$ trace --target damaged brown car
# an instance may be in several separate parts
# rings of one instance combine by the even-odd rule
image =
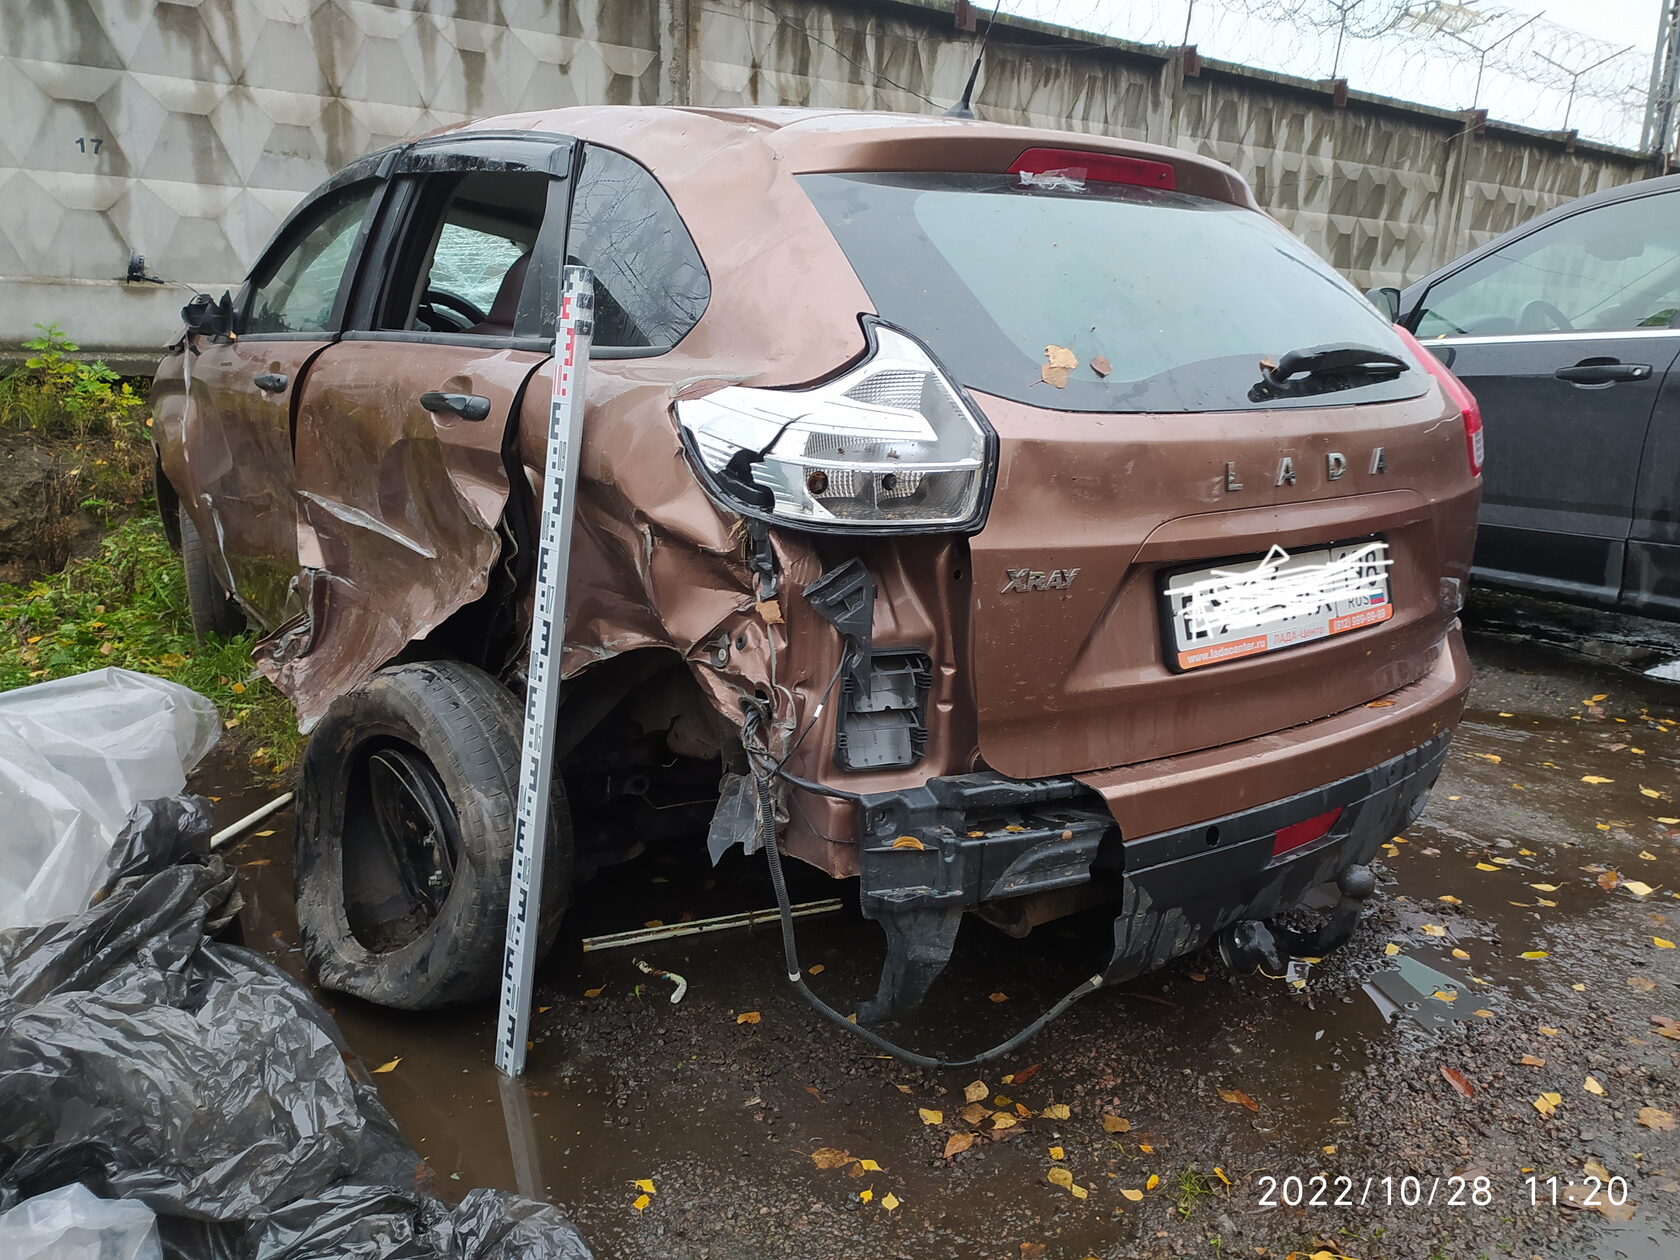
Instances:
[[[485,995],[500,974],[558,282],[567,263],[593,270],[595,322],[572,553],[543,921],[548,933],[594,871],[662,843],[760,846],[754,794],[767,789],[782,852],[857,885],[862,912],[886,931],[888,960],[865,1022],[913,1007],[945,964],[966,911],[1012,934],[1093,905],[1114,915],[1113,951],[1092,969],[1118,982],[1215,940],[1243,967],[1335,947],[1356,924],[1377,848],[1422,812],[1470,681],[1458,625],[1479,497],[1480,421],[1463,387],[1258,207],[1242,179],[1210,159],[1118,140],[963,120],[829,111],[619,107],[524,114],[457,128],[362,158],[302,201],[234,298],[188,306],[186,335],[160,367],[155,392],[160,500],[179,539],[200,629],[261,628],[258,660],[311,730],[300,789],[298,895],[306,951],[323,984],[396,1006],[428,1007]],[[1319,928],[1286,931],[1272,921],[1303,905],[1324,910]]]

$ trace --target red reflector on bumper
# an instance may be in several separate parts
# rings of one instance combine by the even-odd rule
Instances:
[[[1273,852],[1274,857],[1292,849],[1299,847],[1321,838],[1329,832],[1344,811],[1339,807],[1330,811],[1280,829],[1275,834]]]

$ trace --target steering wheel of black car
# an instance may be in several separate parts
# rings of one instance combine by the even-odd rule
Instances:
[[[1574,328],[1567,316],[1554,304],[1543,299],[1533,299],[1525,305],[1517,323],[1518,330],[1526,332],[1556,331],[1573,332]],[[1538,321],[1543,319],[1551,324],[1550,330]]]

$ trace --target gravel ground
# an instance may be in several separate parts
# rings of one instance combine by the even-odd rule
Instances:
[[[1220,1256],[1483,1257],[1659,1257],[1680,1254],[1680,1044],[1659,1021],[1680,1019],[1680,953],[1655,942],[1680,939],[1680,687],[1646,680],[1600,656],[1479,635],[1477,689],[1429,812],[1385,856],[1380,891],[1359,933],[1294,991],[1283,980],[1230,975],[1210,953],[1082,1002],[1011,1058],[966,1071],[924,1072],[883,1057],[822,1020],[784,983],[773,929],[583,956],[578,936],[771,904],[760,859],[730,858],[716,871],[677,855],[642,858],[597,880],[542,981],[529,1076],[505,1094],[491,1066],[491,1011],[405,1016],[330,997],[354,1047],[372,1066],[401,1060],[376,1080],[409,1139],[429,1158],[443,1193],[485,1184],[545,1193],[565,1207],[604,1260],[622,1258],[1061,1257]],[[895,1032],[905,1044],[955,1054],[998,1042],[1091,972],[1109,925],[1090,915],[1013,940],[972,922],[924,1012]],[[870,991],[881,954],[877,928],[844,911],[799,921],[800,949],[816,988],[843,1010]],[[287,817],[243,846],[248,938],[295,967]],[[637,971],[634,958],[687,977],[687,998],[672,1006],[667,982]],[[836,895],[825,880],[793,871],[795,900]],[[261,798],[229,788],[219,807],[231,819]]]

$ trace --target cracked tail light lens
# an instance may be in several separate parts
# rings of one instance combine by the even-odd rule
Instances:
[[[990,473],[991,431],[917,339],[879,321],[866,321],[871,350],[860,364],[815,388],[793,390],[727,386],[701,398],[680,400],[675,410],[687,447],[712,492],[738,511],[787,523],[838,530],[950,530],[978,526]]]
[[[1484,428],[1479,406],[1469,389],[1440,359],[1430,352],[1406,328],[1396,325],[1394,331],[1412,349],[1427,371],[1436,378],[1447,397],[1461,412],[1469,467],[1472,477],[1480,476],[1483,469],[1485,449]]]

